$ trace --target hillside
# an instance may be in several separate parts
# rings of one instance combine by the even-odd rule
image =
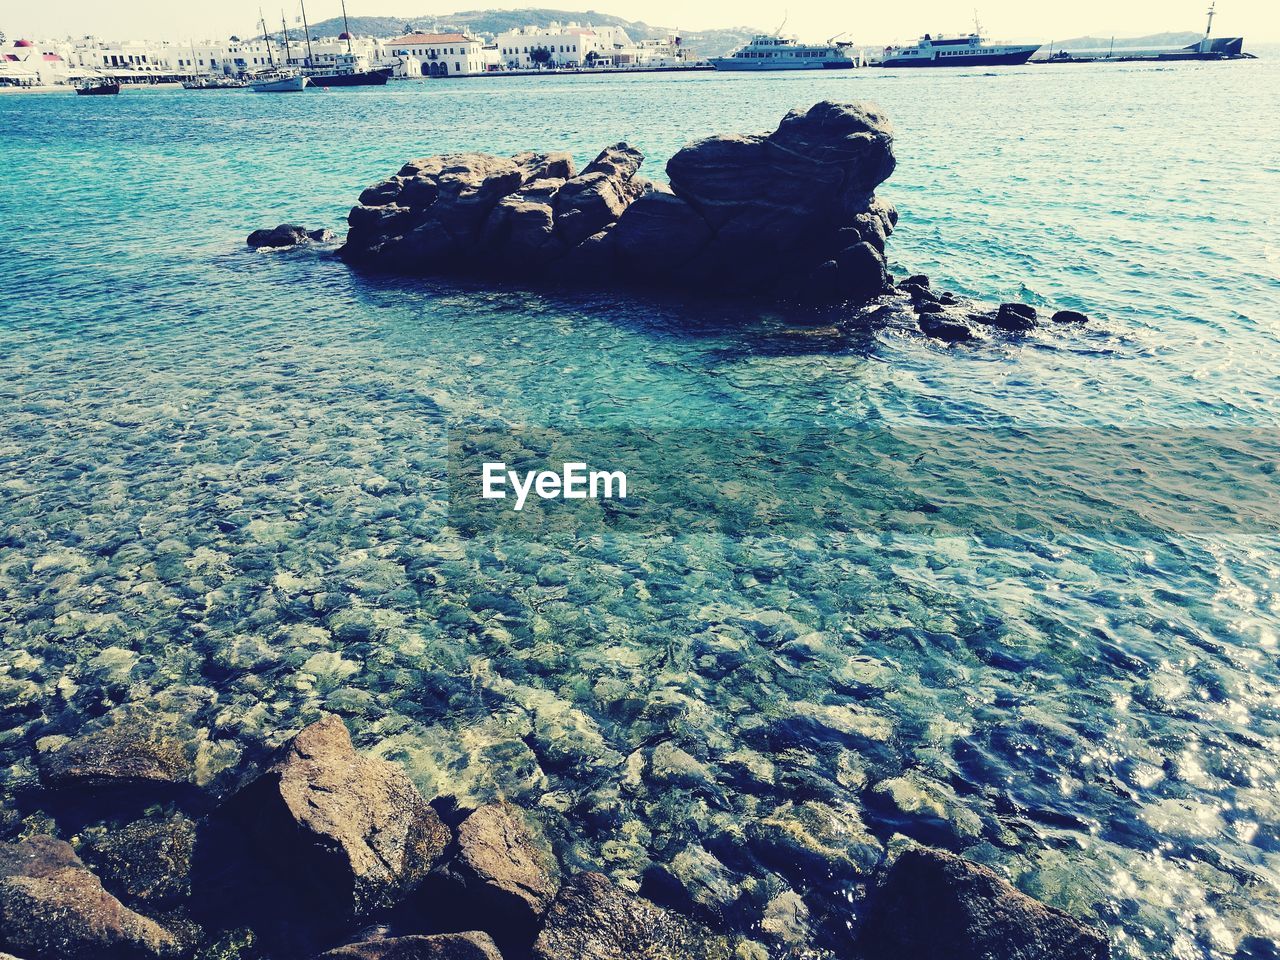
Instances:
[[[1147,49],[1183,47],[1197,42],[1202,38],[1202,34],[1190,32],[1167,32],[1138,37],[1114,38],[1114,46],[1118,49],[1130,49],[1134,48]],[[1053,42],[1055,49],[1106,49],[1112,45],[1112,37],[1078,37],[1070,39]]]
[[[388,37],[401,35],[410,27],[422,30],[441,28],[463,29],[476,34],[496,34],[530,24],[544,25],[552,21],[572,21],[622,27],[634,39],[661,37],[673,32],[673,28],[645,23],[593,11],[572,11],[544,8],[515,10],[481,10],[465,11],[444,15],[425,15],[415,18],[401,18],[362,16],[349,18],[351,31],[357,35]],[[681,31],[683,42],[703,56],[720,55],[748,40],[758,30],[746,26],[703,31]],[[343,30],[342,18],[331,18],[310,24],[313,35],[336,35]]]

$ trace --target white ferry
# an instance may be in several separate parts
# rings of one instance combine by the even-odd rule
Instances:
[[[850,43],[829,41],[824,44],[809,45],[800,43],[796,38],[760,35],[723,57],[709,58],[711,63],[717,70],[738,71],[752,71],[853,68],[858,65]]]
[[[894,46],[886,47],[878,63],[882,67],[964,67],[998,65],[1024,65],[1038,49],[1040,45],[1016,45],[993,43],[985,40],[976,32],[964,37],[947,38],[925,35],[913,47]]]

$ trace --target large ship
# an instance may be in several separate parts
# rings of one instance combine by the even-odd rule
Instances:
[[[394,67],[372,68],[362,57],[350,53],[336,55],[329,61],[312,65],[308,57],[308,65],[302,70],[312,85],[320,87],[377,86],[385,85],[393,75]]]
[[[993,43],[984,39],[976,32],[964,37],[947,38],[925,35],[913,46],[887,46],[877,65],[884,67],[963,67],[1025,64],[1038,49],[1040,45],[1020,45]]]
[[[710,62],[717,70],[738,71],[754,71],[853,68],[859,64],[852,51],[852,43],[830,41],[824,44],[803,44],[793,37],[759,35],[724,57],[710,58]]]

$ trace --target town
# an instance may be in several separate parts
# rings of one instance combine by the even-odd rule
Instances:
[[[272,68],[323,69],[359,74],[381,71],[390,79],[462,77],[504,73],[537,72],[550,69],[605,71],[630,70],[710,69],[710,65],[673,34],[660,38],[632,39],[622,27],[553,21],[545,26],[529,25],[499,34],[477,35],[445,27],[411,30],[395,38],[357,36],[346,30],[334,36],[309,35],[300,27],[246,38],[232,37],[224,41],[109,41],[93,37],[60,40],[4,39],[0,34],[0,88],[64,88],[91,79],[123,84],[168,84],[254,75]]]
[[[782,33],[785,23],[770,34],[738,37],[732,50],[723,50],[723,36],[701,55],[680,32],[634,23],[629,26],[658,36],[633,37],[615,17],[611,24],[570,20],[513,26],[487,33],[484,29],[437,22],[424,29],[382,17],[379,31],[353,31],[346,13],[311,30],[303,3],[292,25],[282,12],[278,30],[261,17],[250,37],[231,36],[226,41],[110,41],[90,36],[50,40],[0,38],[0,90],[67,90],[90,94],[118,94],[123,86],[181,86],[197,91],[248,87],[256,92],[297,92],[306,88],[381,86],[392,80],[457,78],[534,74],[724,70],[729,71],[825,70],[872,66],[891,68],[1021,66],[1027,64],[1206,61],[1253,59],[1243,49],[1243,38],[1213,36],[1216,2],[1210,6],[1204,34],[1168,34],[1106,43],[1091,37],[1058,43],[990,41],[975,16],[972,31],[952,36],[925,33],[916,43],[860,47],[842,33],[815,44]]]

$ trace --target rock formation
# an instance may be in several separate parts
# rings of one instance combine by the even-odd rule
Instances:
[[[588,282],[617,282],[824,302],[865,301],[890,288],[883,251],[898,215],[873,192],[894,170],[891,126],[884,116],[868,106],[822,102],[806,110],[791,111],[772,134],[713,136],[682,148],[666,165],[671,187],[651,183],[639,175],[643,154],[624,143],[612,145],[578,174],[566,154],[524,154],[510,158],[474,153],[430,157],[408,163],[393,177],[365,190],[348,217],[350,230],[340,254],[350,264],[411,273],[465,273]]]
[[[926,335],[947,343],[1023,334],[1037,328],[1037,311],[1027,304],[1009,303],[991,307],[931,292],[927,276],[911,276],[896,289],[886,266],[886,245],[898,222],[898,213],[874,192],[894,171],[893,131],[888,119],[872,106],[824,101],[787,114],[773,133],[715,135],[685,146],[666,163],[667,185],[640,176],[643,153],[624,142],[607,147],[579,173],[569,154],[525,152],[509,158],[476,152],[431,156],[406,163],[395,175],[364,190],[348,216],[348,234],[337,254],[354,267],[413,275],[453,275],[569,285],[621,286],[760,299],[810,306],[850,305],[842,326],[916,326]],[[331,233],[285,224],[250,234],[251,247],[289,247],[331,238]],[[1086,315],[1065,309],[1052,315],[1056,324],[1084,324]]]

